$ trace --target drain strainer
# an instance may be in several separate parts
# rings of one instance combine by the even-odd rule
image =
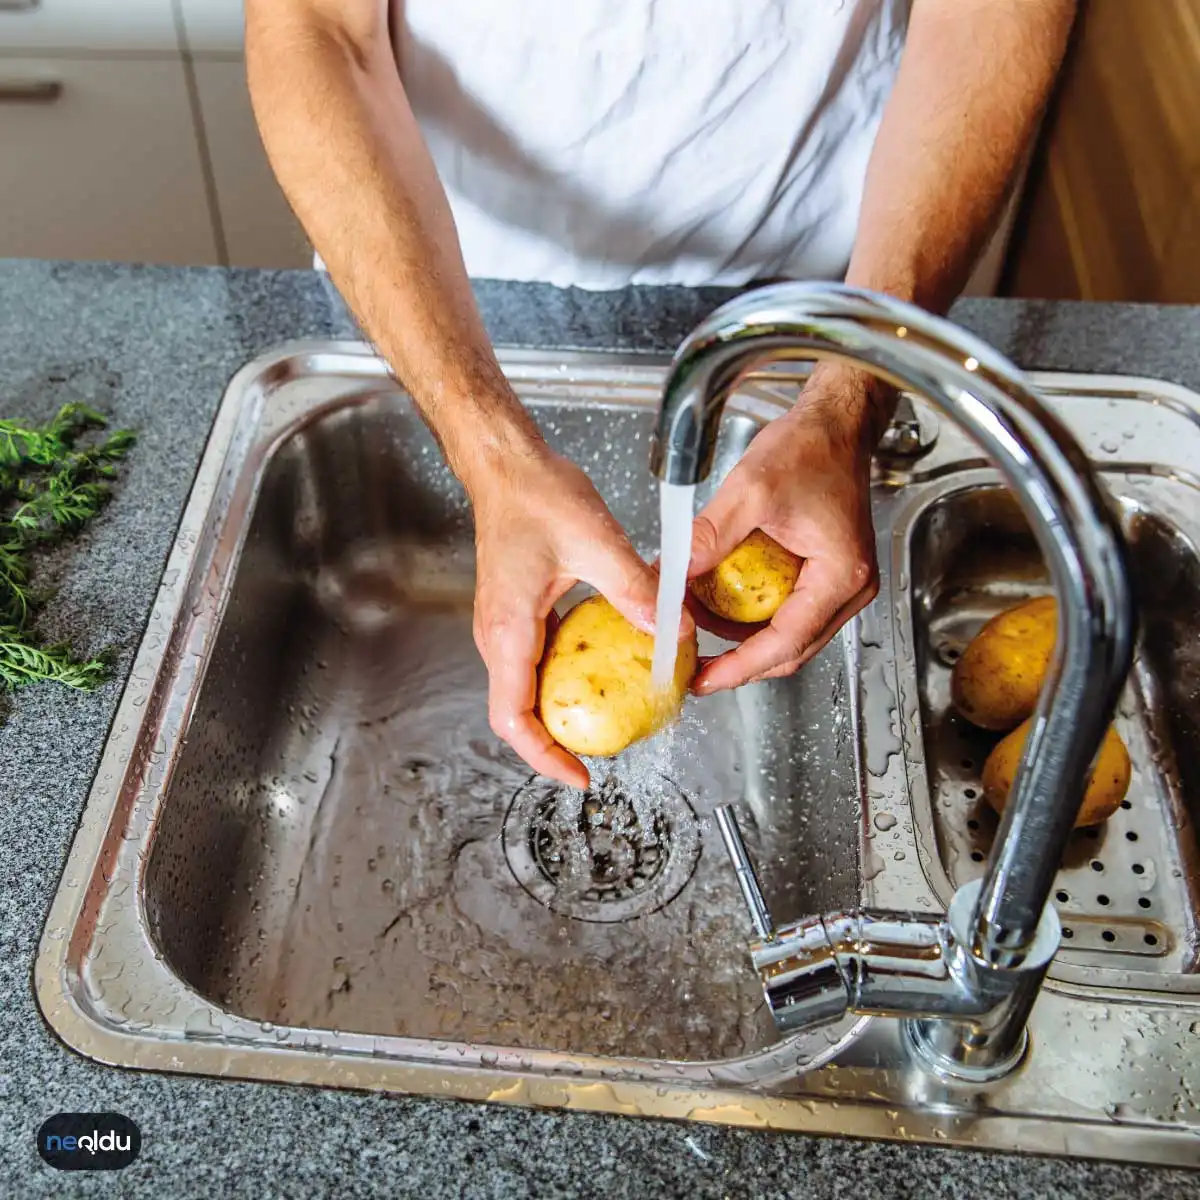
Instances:
[[[696,814],[682,792],[666,777],[657,777],[647,789],[639,788],[636,798],[613,777],[586,793],[534,777],[515,796],[505,819],[502,835],[505,857],[515,878],[532,897],[556,913],[589,922],[608,923],[628,921],[659,910],[674,899],[693,874],[701,849]]]

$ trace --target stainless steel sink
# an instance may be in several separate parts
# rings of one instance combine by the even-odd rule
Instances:
[[[1147,380],[1034,377],[1095,457],[1125,508],[1144,613],[1143,649],[1119,721],[1136,763],[1129,805],[1101,831],[1078,834],[1059,881],[1063,922],[1072,932],[1032,1017],[1033,1053],[1018,1073],[984,1089],[942,1083],[909,1064],[892,1022],[855,1019],[781,1041],[766,1011],[745,948],[750,929],[711,812],[735,800],[777,919],[863,903],[937,911],[979,869],[995,825],[977,797],[984,745],[947,710],[947,677],[955,654],[992,610],[1047,587],[1029,532],[973,445],[949,427],[915,465],[880,468],[874,491],[884,579],[879,601],[802,674],[690,705],[678,729],[597,768],[587,798],[534,777],[487,729],[484,673],[470,638],[473,549],[467,504],[410,404],[361,345],[294,345],[247,366],[226,395],[40,946],[36,991],[50,1025],[83,1054],[125,1066],[1161,1162],[1200,1163],[1200,974],[1197,969],[1200,867],[1193,816],[1200,804],[1200,507],[1200,398]],[[502,363],[554,445],[584,466],[643,553],[657,549],[656,498],[645,460],[664,363],[642,357],[508,352]],[[795,398],[797,374],[771,370],[748,378],[728,407],[712,483],[719,480],[761,426]]]

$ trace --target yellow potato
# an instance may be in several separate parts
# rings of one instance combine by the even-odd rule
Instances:
[[[1049,665],[1057,635],[1057,609],[1054,597],[1040,597],[1022,603],[992,618],[969,644],[954,668],[951,683],[953,704],[962,715],[977,726],[1000,733],[1010,730],[1033,714]]]
[[[1131,763],[1127,749],[1115,728],[1110,727],[1106,733],[1092,767],[1082,803],[1074,823],[1076,828],[1098,824],[1108,819],[1118,808],[1128,789],[1131,777]],[[998,813],[1003,811],[1032,721],[1025,721],[1005,737],[993,748],[984,765],[982,777],[984,793],[988,802]]]
[[[631,625],[604,597],[592,596],[568,611],[546,648],[539,673],[538,708],[542,721],[553,738],[573,753],[595,756],[611,756],[657,731],[677,715],[697,667],[697,641],[694,633],[680,645],[674,678],[669,689],[657,690],[651,680],[653,637]]]
[[[801,560],[761,530],[755,530],[715,567],[691,582],[692,591],[711,612],[732,622],[749,624],[769,621],[794,589],[800,570]]]

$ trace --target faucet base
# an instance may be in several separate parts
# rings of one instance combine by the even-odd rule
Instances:
[[[912,1016],[904,1021],[903,1040],[918,1063],[945,1081],[982,1084],[1004,1077],[1020,1066],[1030,1048],[1026,1022],[1040,991],[1042,980],[1060,944],[1061,928],[1057,911],[1051,903],[1044,908],[1032,943],[1026,947],[1018,964],[1004,967],[985,962],[972,953],[970,940],[976,923],[975,915],[982,888],[981,879],[963,886],[953,898],[946,914],[947,951],[960,996],[970,1000],[977,1011]]]
[[[990,1061],[971,1062],[953,1052],[970,1039],[969,1027],[961,1027],[943,1018],[934,1020],[921,1018],[905,1019],[901,1024],[902,1043],[918,1064],[944,1082],[983,1085],[1005,1077],[1019,1067],[1027,1055],[1030,1041],[1027,1029],[1021,1029],[1016,1047],[1007,1054]],[[949,1051],[946,1046],[948,1033],[951,1037]]]

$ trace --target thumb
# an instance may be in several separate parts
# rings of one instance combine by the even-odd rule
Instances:
[[[593,556],[578,576],[602,595],[635,627],[652,634],[655,630],[659,574],[639,556],[623,535],[616,535],[612,539],[595,545]],[[690,636],[694,629],[694,623],[689,613],[681,608],[680,639]]]
[[[748,505],[742,504],[742,498],[735,489],[735,479],[730,478],[723,483],[713,498],[697,516],[693,524],[691,557],[688,569],[688,578],[692,579],[712,569],[757,527]]]

